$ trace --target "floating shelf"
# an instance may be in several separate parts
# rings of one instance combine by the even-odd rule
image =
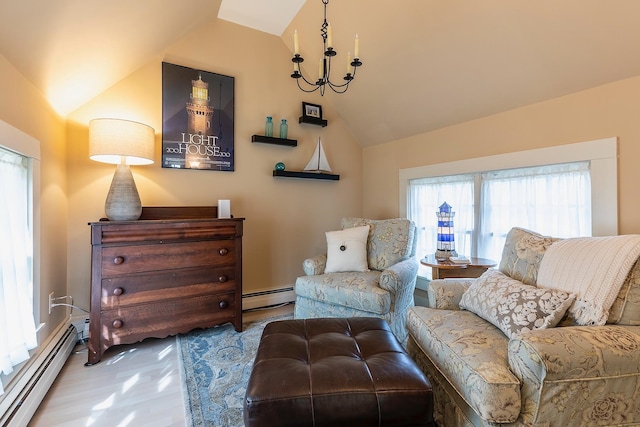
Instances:
[[[310,117],[305,117],[301,116],[300,118],[299,116],[299,123],[303,123],[315,125],[325,127],[328,125],[328,121],[326,119],[322,119]]]
[[[339,180],[340,176],[335,174],[321,173],[312,172],[296,171],[289,171],[285,170],[281,171],[277,170],[273,170],[273,177],[279,177],[302,178],[309,179],[332,180]]]
[[[295,147],[297,146],[297,140],[294,140],[282,138],[269,137],[260,135],[252,135],[252,142],[254,143],[258,142],[259,143],[265,143],[277,145],[281,145]]]

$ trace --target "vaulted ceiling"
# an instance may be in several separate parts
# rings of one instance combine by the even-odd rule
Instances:
[[[332,0],[327,8],[336,47],[341,57],[353,49],[353,36],[358,33],[360,40],[360,55],[364,64],[346,95],[326,94],[325,98],[337,111],[363,146],[383,143],[575,92],[640,74],[640,2],[636,0],[619,0],[607,2],[600,0],[405,0],[392,2],[379,0]],[[0,53],[40,90],[62,114],[73,110],[147,62],[175,40],[208,20],[225,19],[277,35],[292,49],[292,30],[297,27],[302,46],[318,45],[318,33],[322,18],[322,0],[109,0],[1,0],[0,5]]]

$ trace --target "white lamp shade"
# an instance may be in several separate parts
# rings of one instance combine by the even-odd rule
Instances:
[[[149,126],[136,122],[119,119],[106,119],[91,119],[89,126],[89,155],[90,159],[104,163],[119,164],[123,161],[129,165],[146,165],[154,163],[155,133],[154,129]]]

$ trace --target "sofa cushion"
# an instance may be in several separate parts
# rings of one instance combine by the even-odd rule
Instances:
[[[342,230],[326,232],[327,248],[327,259],[324,273],[352,271],[361,272],[368,270],[367,251],[367,242],[369,231],[369,226],[362,226],[360,227],[354,227]]]
[[[367,246],[368,266],[372,269],[381,271],[401,261],[408,259],[412,252],[414,239],[415,227],[413,221],[402,218],[379,220],[375,220],[349,217],[342,220],[342,227],[347,228],[367,225],[371,226]]]
[[[416,306],[409,309],[407,317],[407,328],[410,335],[453,387],[482,419],[497,423],[510,423],[516,421],[521,409],[520,382],[510,370],[508,362],[508,338],[497,328],[469,311],[442,310]]]
[[[507,235],[499,266],[499,270],[508,276],[529,285],[535,286],[536,284],[539,266],[545,252],[552,243],[562,239],[545,236],[522,228],[513,227]]]
[[[296,279],[295,288],[295,295],[326,303],[339,305],[377,314],[387,314],[391,308],[391,294],[379,286],[380,271],[369,271],[367,272],[345,272],[333,273],[311,276],[301,276]]]
[[[557,325],[575,299],[575,295],[564,292],[527,285],[519,281],[508,277],[498,270],[490,269],[477,278],[464,294],[460,302],[460,307],[478,315],[503,331],[507,337],[513,338],[523,332],[538,329],[545,329]]]

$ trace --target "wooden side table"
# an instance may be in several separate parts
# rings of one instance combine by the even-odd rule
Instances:
[[[494,260],[481,258],[469,258],[470,263],[464,264],[459,264],[448,261],[438,261],[433,254],[427,256],[419,261],[423,264],[432,268],[432,279],[457,278],[477,278],[489,268],[495,266],[496,262]]]

